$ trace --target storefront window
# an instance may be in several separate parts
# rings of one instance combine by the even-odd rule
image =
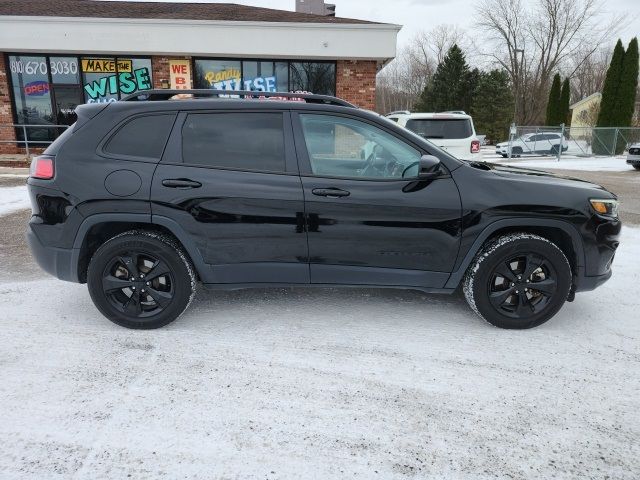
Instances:
[[[297,62],[252,60],[210,59],[196,59],[194,63],[194,88],[230,90],[268,91],[273,92],[304,91],[319,94],[335,95],[336,73],[336,62]]]
[[[195,60],[195,80],[196,88],[203,88],[221,90],[242,90],[242,85],[241,62],[236,60]]]
[[[75,57],[50,57],[49,61],[52,83],[57,84],[71,84],[76,85],[80,84],[80,80],[78,64],[78,59]]]
[[[51,89],[49,81],[48,68],[46,57],[32,56],[9,56],[9,68],[11,75],[14,104],[17,123],[29,125],[50,125],[55,124],[51,100]],[[30,141],[47,141],[52,139],[55,133],[47,128],[27,128],[27,134]],[[20,127],[16,132],[19,140],[24,140],[24,134]]]
[[[70,125],[76,120],[75,109],[79,104],[87,103],[115,101],[124,96],[139,90],[152,89],[151,58],[84,57],[66,56],[34,56],[12,55],[8,57],[16,122],[21,125]],[[28,127],[27,132],[28,139],[33,142],[43,141],[43,146],[57,137],[64,129],[52,127]],[[18,126],[16,133],[18,140],[24,140],[24,130]]]
[[[243,90],[255,91],[279,92],[288,91],[288,71],[286,62],[258,61],[242,61]]]
[[[111,58],[99,58],[85,57],[81,59],[84,95],[86,103],[100,103],[117,101],[122,96],[142,90],[152,89],[151,59]]]
[[[316,94],[335,95],[336,77],[336,67],[334,62],[290,62],[290,87],[291,91],[303,91]]]

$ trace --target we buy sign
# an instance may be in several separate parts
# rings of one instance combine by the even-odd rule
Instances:
[[[191,69],[189,60],[169,60],[170,76],[170,89],[191,89]]]

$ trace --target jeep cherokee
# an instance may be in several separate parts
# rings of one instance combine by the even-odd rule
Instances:
[[[461,287],[472,310],[495,326],[519,329],[537,326],[551,318],[576,292],[592,290],[609,278],[621,227],[616,196],[597,185],[534,170],[462,161],[394,122],[333,97],[304,94],[240,92],[186,91],[152,90],[112,103],[79,106],[77,122],[33,161],[28,183],[33,212],[26,237],[35,258],[43,269],[63,280],[86,283],[96,307],[111,321],[129,328],[158,328],[174,320],[189,306],[198,282],[216,290],[272,286],[356,286],[404,288],[436,293],[451,293]],[[179,93],[192,96],[186,99],[174,97]]]

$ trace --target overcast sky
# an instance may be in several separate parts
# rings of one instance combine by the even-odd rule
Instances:
[[[335,3],[337,16],[399,24],[403,26],[398,39],[398,47],[404,44],[421,29],[428,30],[440,24],[449,24],[456,25],[473,33],[474,23],[474,5],[478,2],[474,0],[327,0],[327,3]],[[604,17],[618,13],[625,12],[629,21],[616,32],[626,44],[632,37],[640,34],[640,0],[601,0],[604,10]],[[232,0],[236,3],[287,10],[295,10],[295,0]],[[226,3],[207,0],[165,0],[176,2],[190,2]],[[522,0],[526,3],[534,4],[536,0]]]

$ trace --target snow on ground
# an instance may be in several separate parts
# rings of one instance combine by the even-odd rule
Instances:
[[[640,328],[637,287],[640,282],[640,230],[625,228],[612,279],[595,292],[582,293],[547,324],[529,331],[496,330],[473,315],[460,296],[438,296],[397,290],[333,289],[283,289],[201,293],[186,314],[169,327],[154,331],[130,331],[109,323],[93,307],[85,286],[48,279],[0,284],[0,477],[4,479],[177,479],[300,479],[357,478],[484,479],[492,478],[635,479],[640,478]]]
[[[26,185],[20,185],[22,186],[6,187],[1,188],[0,203],[0,216],[8,214],[18,210],[31,208]]]

